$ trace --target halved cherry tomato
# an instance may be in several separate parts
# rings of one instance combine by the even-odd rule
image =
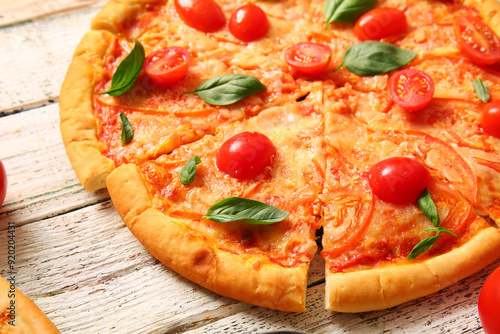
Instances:
[[[396,36],[405,33],[407,29],[407,22],[405,14],[401,11],[395,8],[385,7],[380,7],[369,11],[358,19],[354,27],[354,32],[359,39],[363,41],[370,40],[380,40],[387,37]]]
[[[495,137],[500,138],[500,101],[495,101],[487,104],[484,111],[482,116],[481,125],[484,131],[488,134]]]
[[[454,29],[461,51],[473,62],[479,65],[491,65],[499,61],[500,61],[500,39],[491,28],[478,18],[471,16],[460,16],[455,19],[454,24]]]
[[[198,30],[208,33],[217,31],[225,25],[226,19],[221,7],[213,0],[175,0],[174,2],[177,12],[186,25]]]
[[[285,50],[285,59],[288,64],[298,71],[312,75],[317,75],[326,69],[329,64],[331,59],[332,51],[329,46],[317,43],[300,43],[292,46]]]
[[[276,149],[274,145],[268,137],[258,132],[242,132],[230,138],[221,145],[216,157],[216,165],[222,172],[226,173],[235,178],[240,180],[247,179],[251,179],[263,173],[267,167],[272,165],[276,153]]]
[[[166,86],[174,84],[183,78],[188,70],[191,57],[188,51],[181,47],[168,47],[153,52],[146,57],[143,63],[143,69],[154,82],[160,85]]]
[[[5,168],[2,162],[0,160],[0,206],[2,205],[4,200],[5,200],[7,188],[7,177]]]
[[[430,77],[424,72],[412,69],[408,69],[400,71],[393,74],[389,82],[389,87],[392,99],[396,104],[409,111],[417,111],[422,109],[428,105],[431,101],[434,93],[434,83],[431,77]]]
[[[484,283],[479,294],[478,305],[479,317],[484,330],[486,334],[496,334],[500,333],[500,307],[499,309],[500,301],[500,266],[489,275],[489,276]]]
[[[269,22],[265,13],[260,7],[250,3],[239,8],[233,13],[228,24],[228,28],[232,35],[245,42],[249,42],[257,40],[264,36],[267,32],[269,28]]]
[[[393,157],[381,161],[372,166],[368,173],[369,182],[374,194],[382,200],[394,204],[407,204],[415,202],[424,191],[430,178],[430,171],[423,165],[414,159],[402,157]]]

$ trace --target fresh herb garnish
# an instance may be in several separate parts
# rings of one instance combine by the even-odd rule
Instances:
[[[366,12],[374,8],[377,0],[326,0],[324,4],[322,9],[324,14],[327,19],[327,28],[330,23],[335,22],[340,22],[347,23],[354,22],[361,16]]]
[[[416,202],[424,214],[430,219],[432,223],[435,227],[424,231],[429,232],[435,232],[436,234],[423,240],[416,245],[408,255],[407,258],[408,261],[412,261],[425,253],[431,249],[431,248],[438,239],[440,233],[446,233],[456,237],[458,236],[444,227],[440,226],[439,218],[435,204],[432,199],[427,189],[425,189],[423,193]]]
[[[122,111],[120,114],[120,123],[122,128],[121,135],[121,140],[122,146],[128,143],[132,140],[134,135],[132,126],[128,119]]]
[[[412,50],[403,49],[389,43],[374,41],[366,41],[352,46],[345,52],[342,63],[337,68],[337,69],[343,66],[347,67],[350,71],[361,76],[371,76],[379,74],[382,74],[407,64],[416,56],[416,52]]]
[[[123,94],[129,90],[137,79],[142,70],[142,66],[145,56],[144,49],[140,42],[135,39],[133,39],[135,46],[129,54],[119,65],[112,78],[110,89],[98,93],[101,94],[108,94],[111,96],[118,96]]]
[[[259,92],[266,90],[266,87],[256,78],[250,75],[236,74],[228,74],[224,75],[218,76],[201,83],[195,90],[189,92],[185,92],[185,94],[189,94],[194,93],[198,95],[206,102],[213,105],[228,105],[234,103]]]
[[[197,164],[201,163],[201,159],[196,155],[195,156],[188,160],[188,161],[182,169],[180,173],[180,180],[182,184],[188,186],[194,181],[196,174],[197,168]]]
[[[257,225],[266,225],[282,221],[290,214],[287,212],[279,209],[269,204],[249,199],[238,197],[231,197],[220,201],[210,207],[206,215],[202,217],[219,223],[225,223],[237,221],[243,221],[250,224]]]
[[[485,82],[479,78],[477,78],[473,80],[472,84],[477,96],[482,102],[486,103],[489,101],[490,97],[490,93],[488,88]]]

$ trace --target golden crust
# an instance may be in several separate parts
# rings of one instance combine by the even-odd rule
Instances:
[[[237,255],[217,248],[207,243],[202,236],[195,233],[182,223],[171,218],[152,208],[152,201],[138,168],[134,165],[121,165],[108,178],[107,186],[115,207],[130,230],[149,252],[167,266],[196,283],[222,295],[256,305],[279,310],[300,312],[305,310],[305,297],[307,278],[307,265],[289,268],[272,263],[263,255]]]
[[[490,227],[483,230],[464,245],[449,252],[424,261],[393,265],[355,272],[343,273],[326,273],[326,308],[333,311],[344,312],[364,312],[388,308],[438,291],[476,272],[497,259],[500,252],[500,231],[496,228]]]
[[[11,284],[0,276],[0,332],[5,334],[12,333],[35,334],[45,334],[60,333],[56,327],[47,317],[40,308],[21,292],[17,289],[15,289],[15,299],[8,298],[11,293]],[[15,308],[15,317],[14,322],[15,326],[11,326],[9,323],[12,319],[9,317],[10,313],[10,308]],[[10,303],[14,300],[14,304]]]

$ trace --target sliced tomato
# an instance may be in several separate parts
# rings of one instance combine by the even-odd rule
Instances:
[[[263,134],[256,132],[242,132],[230,138],[221,145],[216,157],[216,165],[222,172],[226,173],[235,178],[241,180],[255,178],[264,172],[268,167],[272,165],[276,154],[276,148],[270,139]]]
[[[319,74],[325,70],[329,64],[331,59],[332,51],[330,47],[326,45],[317,43],[299,43],[290,47],[285,50],[285,59],[287,63],[297,71],[311,75],[315,75]]]
[[[411,111],[417,111],[423,109],[431,102],[434,92],[434,83],[431,77],[424,72],[412,69],[407,69],[394,73],[391,77],[389,83],[389,89],[394,102],[406,110]]]
[[[380,7],[369,11],[360,17],[357,21],[354,27],[354,32],[359,39],[363,41],[370,40],[380,40],[388,37],[400,35],[406,32],[407,28],[407,21],[405,13],[395,8],[387,7]]]
[[[239,8],[233,13],[229,21],[228,28],[231,34],[240,40],[245,42],[249,42],[257,40],[263,37],[267,32],[269,28],[269,23],[266,13],[259,7],[250,3]]]
[[[177,12],[185,24],[197,30],[208,33],[217,31],[218,30],[225,26],[226,20],[221,7],[213,0],[174,0],[175,7]]]
[[[495,101],[487,104],[484,110],[481,121],[481,126],[486,133],[490,135],[495,137],[500,138],[500,101]]]
[[[473,62],[479,65],[491,65],[499,61],[500,61],[500,40],[494,31],[479,18],[471,16],[460,16],[455,19],[454,24],[454,29],[461,51]]]
[[[188,70],[191,57],[188,51],[181,47],[168,47],[155,51],[146,57],[143,63],[143,69],[154,82],[160,85],[166,86],[174,84],[183,78]]]

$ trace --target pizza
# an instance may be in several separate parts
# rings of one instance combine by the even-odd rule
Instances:
[[[60,129],[69,159],[84,189],[92,192],[106,187],[117,211],[131,232],[154,257],[186,278],[221,295],[270,309],[304,312],[308,266],[318,251],[325,260],[326,309],[341,312],[360,312],[388,308],[437,291],[481,269],[500,256],[500,38],[500,4],[492,0],[439,1],[395,0],[364,1],[300,0],[255,1],[211,0],[111,0],[97,15],[76,50],[60,93]]]
[[[5,334],[16,333],[33,334],[40,333],[53,334],[60,333],[56,327],[38,307],[38,306],[12,284],[11,281],[0,277],[0,332]]]

